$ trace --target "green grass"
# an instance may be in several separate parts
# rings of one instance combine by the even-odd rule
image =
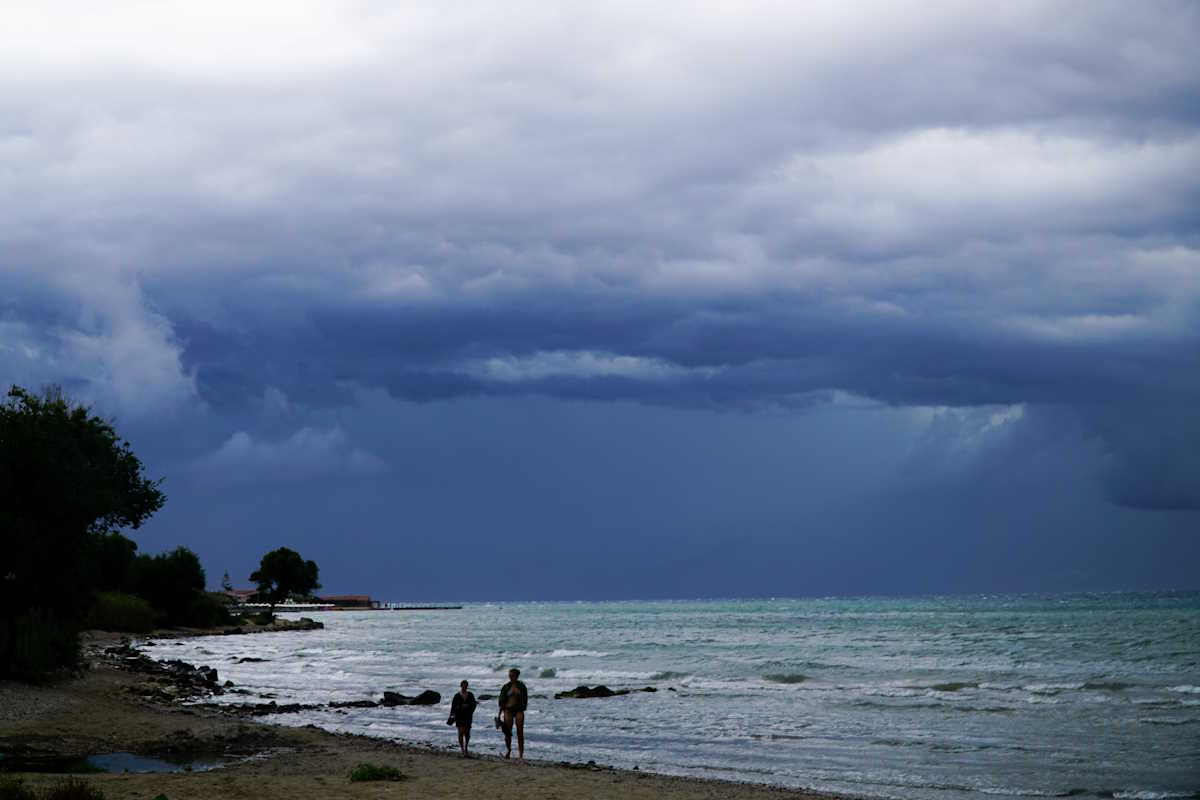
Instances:
[[[372,781],[396,781],[403,780],[405,776],[394,767],[361,763],[350,774],[351,782]]]

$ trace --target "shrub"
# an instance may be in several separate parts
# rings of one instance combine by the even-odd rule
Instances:
[[[42,800],[104,800],[103,792],[82,779],[74,778],[67,778],[53,784],[50,788],[42,793]]]
[[[361,763],[350,774],[351,782],[372,781],[396,781],[403,780],[405,776],[401,773],[396,768],[384,765],[377,765]]]
[[[25,611],[14,617],[0,617],[0,674],[28,681],[40,681],[59,668],[78,669],[81,664],[78,636],[74,625],[64,622],[53,610],[34,608]]]
[[[230,624],[233,618],[229,610],[229,599],[221,593],[205,592],[196,594],[184,620],[184,624],[197,627],[213,627]]]
[[[154,612],[146,601],[139,597],[118,592],[103,592],[98,594],[87,621],[89,627],[112,632],[147,633],[154,628]]]
[[[0,778],[0,800],[36,800],[36,796],[30,788],[24,785],[23,780],[8,777]]]

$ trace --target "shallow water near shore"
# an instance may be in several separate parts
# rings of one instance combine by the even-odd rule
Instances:
[[[226,761],[218,759],[201,760],[192,758],[172,759],[154,757],[127,752],[106,752],[80,756],[65,756],[44,754],[36,755],[16,755],[0,753],[0,773],[30,772],[35,773],[80,774],[103,772],[159,773],[172,772],[206,771],[226,766]]]
[[[440,706],[321,710],[275,716],[274,721],[439,745],[451,745],[454,732],[444,724],[451,694],[465,677],[477,694],[496,694],[508,666],[519,665],[532,695],[527,718],[530,758],[587,761],[666,773],[767,783],[871,797],[944,798],[1087,796],[1159,800],[1200,795],[1200,593],[1168,594],[797,600],[471,604],[458,611],[309,613],[327,624],[325,630],[165,641],[147,654],[214,666],[240,687],[283,704],[378,699],[385,688],[407,694],[433,688],[444,696]],[[660,691],[600,699],[552,699],[555,692],[601,683],[615,689],[656,686]],[[472,746],[479,752],[496,752],[503,744],[487,701],[478,712]],[[241,704],[255,698],[231,693],[215,700]]]
[[[191,759],[173,760],[142,755],[126,752],[111,752],[92,755],[85,758],[88,764],[104,772],[158,773],[167,772],[206,771],[223,767],[226,762],[222,760],[199,760]]]

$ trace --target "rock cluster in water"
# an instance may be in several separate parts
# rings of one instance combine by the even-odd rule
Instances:
[[[604,698],[629,694],[636,692],[658,692],[657,688],[649,686],[639,689],[623,689],[613,690],[603,685],[598,685],[594,687],[589,687],[581,684],[574,689],[555,693],[555,699],[571,699]]]
[[[411,698],[404,695],[389,691],[385,691],[379,705],[390,707],[401,705],[435,705],[441,702],[441,695],[437,692],[430,690],[425,690],[416,696]]]
[[[300,631],[325,629],[323,623],[304,616],[297,620],[290,620],[277,618],[267,625],[246,627],[238,626],[210,632],[206,635],[240,635],[254,633],[285,631]]]

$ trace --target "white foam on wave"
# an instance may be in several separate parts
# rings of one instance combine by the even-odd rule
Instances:
[[[1185,684],[1183,685],[1174,686],[1166,688],[1169,691],[1178,693],[1195,694],[1200,694],[1200,687],[1192,685]]]
[[[866,696],[898,698],[921,697],[932,694],[931,690],[902,685],[868,685],[857,687],[838,687],[842,688],[857,689],[859,693]]]
[[[581,668],[579,669],[557,669],[555,677],[559,679],[576,680],[590,680],[603,682],[607,680],[623,680],[650,681],[656,673],[652,672],[607,670]]]
[[[1127,791],[1116,791],[1112,794],[1115,800],[1170,800],[1173,798],[1187,798],[1194,797],[1194,794],[1190,792],[1178,792],[1143,790],[1131,790]]]
[[[1007,787],[982,787],[975,790],[986,795],[1011,796],[1022,797],[1028,796],[1041,797],[1050,797],[1057,796],[1056,793],[1033,789],[1023,789]]]
[[[1151,717],[1139,718],[1138,722],[1144,724],[1156,725],[1177,726],[1188,725],[1193,724],[1200,720],[1193,718],[1173,718]]]
[[[553,658],[586,657],[593,657],[597,658],[611,656],[609,652],[587,650],[555,649],[543,655]]]
[[[1022,687],[1027,691],[1037,694],[1044,694],[1051,695],[1058,694],[1065,691],[1075,691],[1083,689],[1084,683],[1034,683]]]

